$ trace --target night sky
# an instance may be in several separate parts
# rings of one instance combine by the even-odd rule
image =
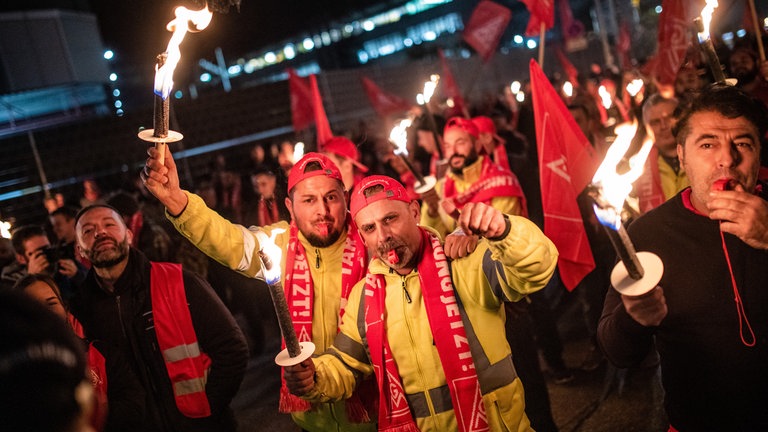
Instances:
[[[386,5],[403,4],[405,0],[395,1],[365,0],[241,0],[240,13],[233,9],[228,14],[215,14],[211,23],[204,33],[187,35],[182,45],[183,56],[214,58],[213,52],[216,47],[222,47],[226,58],[230,60],[272,42],[276,42],[298,33],[305,28],[310,28],[370,6],[379,4],[383,10]],[[165,30],[165,25],[174,18],[173,11],[176,6],[183,5],[197,10],[204,0],[1,0],[0,11],[8,11],[57,8],[92,12],[97,15],[104,44],[116,52],[116,60],[131,64],[154,64],[154,56],[165,49],[171,34]]]

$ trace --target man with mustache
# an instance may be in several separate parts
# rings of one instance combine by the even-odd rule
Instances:
[[[105,204],[97,204],[81,209],[76,218],[77,249],[80,254],[91,262],[92,267],[85,281],[71,303],[71,311],[81,324],[87,339],[102,342],[107,363],[107,397],[110,408],[105,431],[236,431],[236,423],[229,405],[240,385],[247,365],[248,351],[245,339],[234,319],[209,285],[197,275],[182,269],[178,264],[151,262],[138,250],[130,246],[133,235],[117,211]],[[124,367],[119,370],[110,369],[110,358],[124,359]]]
[[[768,113],[763,105],[738,88],[723,84],[716,84],[702,90],[682,112],[673,132],[677,142],[677,153],[690,181],[690,186],[631,224],[628,231],[637,251],[650,251],[659,256],[664,266],[662,280],[647,294],[640,296],[621,295],[613,289],[608,290],[598,330],[598,339],[608,359],[619,367],[636,366],[655,346],[659,353],[666,408],[672,431],[749,431],[768,430],[768,412],[764,407],[768,394],[768,216],[765,185],[758,181],[761,141],[768,126]]]
[[[518,179],[513,173],[498,166],[487,156],[478,154],[475,143],[479,136],[479,130],[472,120],[459,117],[454,117],[448,120],[444,129],[443,140],[445,148],[445,156],[448,160],[449,169],[445,176],[433,190],[422,194],[423,204],[421,212],[421,225],[429,226],[435,229],[443,236],[449,233],[456,227],[455,218],[464,205],[470,202],[476,203],[481,202],[489,205],[507,214],[527,216],[527,212],[524,195]]]
[[[142,176],[147,187],[166,207],[167,216],[179,231],[201,250],[224,265],[250,277],[263,277],[262,264],[258,254],[267,242],[274,242],[283,253],[279,258],[269,257],[281,265],[281,279],[296,333],[301,341],[313,341],[317,354],[325,351],[334,341],[352,286],[364,276],[368,260],[366,250],[348,212],[341,172],[328,157],[318,153],[308,153],[292,167],[288,179],[288,197],[285,202],[291,216],[291,223],[283,221],[264,227],[246,227],[229,222],[207,207],[199,197],[180,188],[177,168],[170,151],[166,151],[164,165],[157,160],[158,152],[150,147],[148,160]],[[297,424],[307,431],[373,431],[375,426],[363,403],[365,399],[356,393],[347,401],[311,404],[290,394],[283,384],[280,397],[280,411],[290,413]]]
[[[743,89],[752,96],[760,100],[764,105],[768,106],[768,72],[768,62],[761,62],[755,49],[747,43],[742,43],[734,47],[728,59],[728,68],[732,77],[737,79],[737,86]]]
[[[519,301],[529,294],[543,288],[553,274],[557,259],[556,248],[532,222],[522,217],[505,215],[484,203],[467,203],[457,223],[464,231],[482,237],[475,251],[466,257],[449,262],[434,230],[419,226],[419,204],[409,198],[405,188],[394,179],[384,176],[371,176],[362,180],[352,197],[351,210],[364,242],[374,256],[365,280],[360,281],[352,291],[339,335],[331,348],[321,355],[285,369],[286,382],[293,393],[313,402],[326,402],[347,397],[364,377],[375,375],[379,393],[379,431],[531,431],[526,411],[522,385],[512,364],[511,351],[504,335],[504,301]]]

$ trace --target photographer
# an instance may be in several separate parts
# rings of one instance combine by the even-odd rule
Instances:
[[[53,277],[57,284],[61,289],[63,299],[67,301],[74,292],[75,288],[85,279],[86,270],[71,257],[67,257],[63,254],[61,249],[52,247],[48,238],[42,227],[34,225],[28,225],[15,229],[11,238],[16,254],[16,263],[10,265],[3,269],[0,284],[4,287],[12,286],[16,281],[27,274],[45,274]]]

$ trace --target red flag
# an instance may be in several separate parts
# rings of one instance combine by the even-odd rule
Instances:
[[[375,82],[368,78],[363,76],[361,79],[362,84],[372,106],[379,116],[384,117],[393,114],[397,114],[406,111],[411,108],[412,104],[401,97],[384,92]]]
[[[292,120],[294,131],[300,131],[310,126],[314,120],[314,110],[312,104],[312,98],[310,86],[306,79],[299,77],[293,69],[288,69],[289,79],[289,85],[290,103],[292,115]]]
[[[318,151],[322,151],[325,142],[332,138],[333,136],[326,113],[323,106],[322,99],[317,82],[316,77],[314,74],[309,77],[312,96],[312,101],[316,130],[318,149]]]
[[[454,106],[453,111],[468,118],[468,112],[460,89],[455,81],[442,49],[438,49],[438,53],[441,61],[442,73],[441,79],[445,95],[453,100]]]
[[[540,34],[540,28],[542,23],[545,25],[545,30],[554,27],[554,0],[521,0],[526,6],[530,14],[530,18],[525,33],[526,36],[534,36]]]
[[[537,63],[531,59],[530,66],[530,78],[536,130],[544,222],[544,231],[557,247],[560,255],[558,264],[563,285],[570,291],[590,272],[594,269],[595,265],[577,202],[577,196],[591,180],[597,167],[593,149],[573,118]]]
[[[488,62],[495,52],[500,39],[504,32],[511,18],[511,11],[507,8],[489,0],[481,0],[473,12],[463,33],[463,39],[480,55],[484,62]]]
[[[689,41],[687,30],[693,17],[689,17],[689,2],[676,0],[662,0],[662,13],[659,18],[658,31],[657,51],[654,75],[661,84],[673,84],[679,69],[683,62]]]
[[[555,50],[556,56],[563,69],[564,72],[573,86],[578,87],[579,86],[578,77],[578,71],[575,66],[571,63],[566,55],[559,46]]]

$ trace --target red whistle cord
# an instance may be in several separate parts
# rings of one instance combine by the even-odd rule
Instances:
[[[725,241],[724,234],[721,229],[720,233],[722,245],[730,275],[738,317],[739,319],[739,330],[742,343],[747,347],[751,347],[755,346],[756,342],[755,334],[747,317],[738,289],[733,272],[731,262]],[[744,330],[745,324],[749,334],[750,341],[749,343],[745,337]]]

